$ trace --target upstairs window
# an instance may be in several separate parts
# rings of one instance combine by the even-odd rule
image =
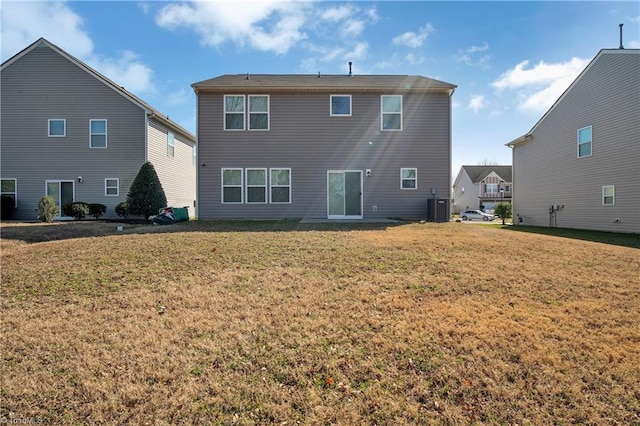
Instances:
[[[174,157],[175,147],[175,138],[173,133],[172,132],[168,132],[167,137],[167,155],[170,157]]]
[[[249,130],[269,130],[269,95],[248,95],[249,113],[249,124],[248,126]]]
[[[592,126],[588,126],[578,130],[577,140],[578,148],[578,158],[587,157],[592,156]]]
[[[242,192],[243,186],[243,168],[222,168],[222,203],[239,204],[243,202]]]
[[[383,95],[381,98],[381,130],[396,131],[402,130],[402,95]]]
[[[291,169],[287,168],[272,168],[270,171],[270,201],[274,204],[286,204],[291,202]]]
[[[607,186],[603,186],[602,189],[602,204],[606,206],[613,205],[615,205],[615,186],[611,185]]]
[[[497,193],[499,192],[497,183],[487,183],[485,186],[485,193]]]
[[[90,122],[90,148],[107,148],[107,120],[101,119],[91,119]]]
[[[12,198],[13,200],[14,207],[17,207],[17,179],[13,178],[8,178],[6,179],[1,179],[1,196],[4,197],[6,196]]]
[[[417,189],[417,168],[401,168],[401,189],[406,190],[413,190]]]
[[[66,137],[66,119],[48,119],[48,137]]]
[[[330,95],[330,102],[331,106],[330,111],[330,116],[351,116],[351,95]]]
[[[245,99],[244,95],[224,95],[224,109],[225,115],[224,130],[245,130]]]

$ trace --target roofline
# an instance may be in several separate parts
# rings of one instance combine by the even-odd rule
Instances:
[[[505,145],[505,146],[513,148],[514,146],[525,142],[531,139],[531,133],[527,133],[527,134],[521,136],[517,138],[506,144]]]
[[[582,71],[552,105],[535,124],[527,134],[528,135],[532,134],[534,131],[547,116],[554,110],[557,105],[566,95],[582,78],[598,59],[605,54],[640,54],[640,49],[624,49],[617,48],[613,49],[609,48],[610,49],[601,49],[596,55]],[[517,139],[505,145],[510,146],[514,146]]]
[[[117,93],[124,97],[145,111],[148,116],[155,117],[159,117],[163,123],[187,137],[194,143],[196,143],[195,136],[178,124],[164,116],[160,112],[144,101],[106,77],[91,67],[46,39],[42,37],[37,40],[4,62],[0,67],[0,72],[12,64],[37,47],[39,44],[44,43],[53,50],[73,63],[80,68],[105,84]]]

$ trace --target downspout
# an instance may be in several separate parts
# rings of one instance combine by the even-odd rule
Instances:
[[[195,146],[196,154],[196,165],[195,163],[196,171],[196,190],[195,211],[195,215],[196,219],[199,219],[200,197],[199,174],[200,176],[199,149],[200,144],[199,137],[199,99],[197,90],[194,87],[194,91],[196,95],[196,142]]]
[[[144,161],[145,163],[149,161],[149,142],[148,140],[149,136],[148,132],[149,124],[149,120],[150,116],[151,118],[155,116],[155,113],[149,113],[145,110],[145,146]]]

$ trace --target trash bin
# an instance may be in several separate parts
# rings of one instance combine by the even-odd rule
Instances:
[[[177,222],[185,221],[189,221],[189,216],[188,207],[179,208],[175,207],[173,207],[174,220]]]

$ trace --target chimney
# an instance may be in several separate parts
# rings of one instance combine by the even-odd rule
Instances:
[[[623,44],[623,23],[621,23],[619,24],[620,32],[620,44],[619,49],[624,49]]]
[[[352,74],[352,62],[350,61],[348,62],[349,68],[349,75],[351,78]]]

